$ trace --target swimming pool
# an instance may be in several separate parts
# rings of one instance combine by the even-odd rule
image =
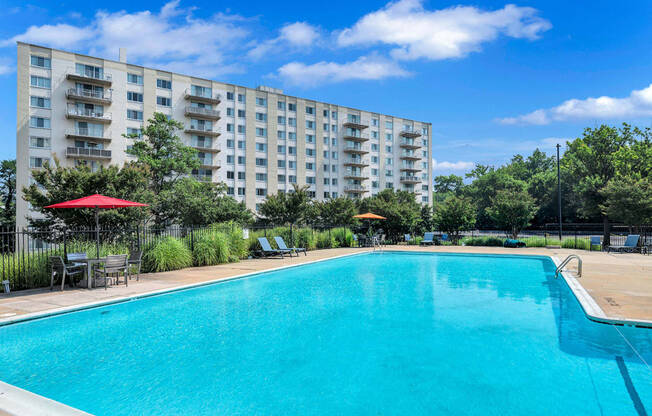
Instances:
[[[562,279],[554,279],[554,264],[546,257],[429,254],[387,252],[350,256],[173,293],[16,324],[0,328],[0,380],[98,415],[326,414],[559,415],[641,415],[652,410],[652,371],[642,361],[652,362],[652,330],[601,324],[589,321]]]

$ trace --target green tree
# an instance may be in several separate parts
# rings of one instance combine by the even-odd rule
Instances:
[[[61,167],[56,158],[54,164],[46,163],[43,168],[32,172],[34,183],[27,187],[23,188],[24,198],[36,212],[42,214],[42,218],[29,218],[29,225],[36,228],[46,229],[81,228],[95,228],[95,209],[47,209],[43,207],[56,203],[79,198],[97,193],[112,197],[146,203],[151,203],[155,196],[147,188],[148,171],[145,167],[137,166],[133,163],[128,163],[122,168],[111,166],[93,172],[85,165],[69,168]],[[103,228],[116,228],[135,227],[149,216],[147,208],[125,208],[123,209],[108,209],[100,210],[100,223]]]
[[[434,177],[433,194],[433,200],[435,203],[442,202],[450,195],[459,195],[464,187],[463,177],[452,174],[450,175],[442,175]]]
[[[279,225],[288,224],[292,225],[301,224],[305,221],[309,209],[310,199],[307,192],[308,186],[301,187],[295,184],[290,192],[279,192],[273,195],[268,195],[265,200],[260,206],[258,211],[261,218],[266,222],[270,224]]]
[[[511,190],[507,189],[498,191],[492,199],[492,205],[486,209],[488,214],[499,228],[510,233],[512,238],[516,239],[521,230],[527,227],[537,211],[534,199],[526,192],[522,190]]]
[[[377,226],[383,229],[390,240],[397,241],[402,241],[403,234],[410,233],[414,233],[418,226],[421,218],[421,204],[416,202],[414,194],[406,191],[400,190],[386,189],[371,197],[359,200],[358,211],[362,213],[371,212],[386,217],[386,220],[378,221]]]
[[[604,203],[600,206],[604,214],[610,218],[624,223],[629,226],[646,225],[652,224],[652,185],[649,177],[637,179],[636,177],[623,176],[619,176],[609,181],[607,185],[602,189],[601,193],[604,198]]]
[[[352,217],[357,213],[355,201],[349,198],[343,197],[338,197],[319,202],[312,203],[314,216],[312,223],[316,225],[331,226],[351,226],[358,223],[356,219]]]
[[[13,228],[15,225],[15,220],[16,210],[15,206],[16,184],[16,160],[3,160],[0,164],[0,197],[2,200],[2,211],[0,214],[0,226]]]
[[[476,222],[476,209],[470,197],[451,195],[441,204],[435,207],[434,216],[434,220],[439,230],[444,231],[450,234],[453,241],[458,242],[461,231],[467,231],[473,228]]]
[[[415,231],[421,234],[425,232],[432,231],[436,225],[434,217],[433,207],[424,204],[421,208],[421,213],[417,228]]]
[[[491,169],[485,174],[477,178],[469,185],[464,188],[464,195],[470,197],[477,211],[476,216],[478,226],[482,228],[489,228],[497,226],[486,210],[492,205],[492,200],[500,190],[526,191],[527,187],[527,182],[517,179],[510,175],[506,169]]]

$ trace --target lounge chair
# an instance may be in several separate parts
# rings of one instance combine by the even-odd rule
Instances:
[[[443,233],[440,240],[443,242],[447,242],[451,240],[449,240],[449,235],[447,233]]]
[[[99,276],[104,277],[105,291],[107,288],[109,279],[113,279],[112,275],[115,275],[116,285],[119,284],[119,276],[122,272],[125,282],[125,286],[128,286],[128,273],[127,254],[122,255],[111,255],[107,256],[103,264],[94,271],[96,279]]]
[[[435,233],[433,232],[425,232],[424,235],[423,239],[420,244],[421,245],[433,245],[435,244],[434,237]]]
[[[641,235],[628,235],[624,244],[625,245],[612,246],[608,246],[607,251],[609,252],[613,251],[620,252],[632,252],[641,251],[641,247],[637,246]]]
[[[284,252],[289,253],[292,251],[277,249],[273,249],[270,244],[266,237],[259,237],[258,240],[262,250],[261,253],[263,257],[275,256],[279,255],[282,259]]]
[[[590,245],[589,250],[591,251],[594,246],[599,246],[600,248],[602,244],[601,242],[601,238],[598,236],[591,236],[590,239]]]
[[[297,256],[298,256],[300,252],[303,252],[305,256],[307,256],[307,252],[306,248],[296,247],[294,247],[288,248],[284,240],[281,236],[275,236],[274,239],[279,249],[283,251],[289,251],[291,256],[293,251]]]
[[[84,271],[83,267],[72,265],[67,265],[63,260],[62,256],[50,256],[49,258],[51,266],[51,281],[50,290],[53,290],[54,279],[56,275],[61,275],[61,291],[64,287],[66,276],[70,276],[72,283],[72,278],[77,275],[81,275]]]
[[[411,235],[409,234],[405,234],[404,237],[405,242],[408,244],[412,241]]]

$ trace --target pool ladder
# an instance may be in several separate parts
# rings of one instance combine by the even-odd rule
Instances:
[[[577,255],[575,254],[571,254],[558,266],[555,272],[555,277],[556,279],[561,271],[562,273],[564,266],[566,266],[571,260],[576,259],[578,262],[578,266],[577,273],[578,277],[581,277],[582,273],[582,262],[581,258]]]

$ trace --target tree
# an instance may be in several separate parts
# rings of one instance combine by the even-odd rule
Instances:
[[[85,165],[68,168],[61,167],[56,157],[54,164],[46,163],[42,169],[31,172],[35,183],[23,189],[25,200],[32,205],[34,211],[42,214],[42,218],[29,218],[29,226],[49,230],[79,227],[88,228],[95,228],[95,209],[47,209],[43,207],[56,203],[79,198],[97,193],[112,197],[146,203],[152,203],[154,196],[147,188],[148,171],[145,167],[137,166],[132,162],[127,164],[122,168],[111,166],[93,172]],[[126,208],[124,209],[109,209],[99,210],[100,222],[103,228],[121,228],[134,227],[148,217],[148,208]]]
[[[379,222],[379,226],[383,229],[390,240],[397,241],[402,240],[403,234],[412,233],[417,229],[421,216],[421,205],[415,199],[414,194],[403,190],[386,189],[371,197],[359,200],[358,211],[362,213],[371,212],[387,218]]]
[[[233,198],[225,194],[226,186],[223,184],[200,182],[190,177],[185,177],[178,180],[171,189],[163,191],[157,198],[158,210],[165,213],[177,224],[184,226],[203,226],[215,223],[231,221],[240,224],[248,224],[253,222],[253,215],[246,207],[244,202],[238,202]]]
[[[421,208],[421,213],[417,228],[415,231],[418,231],[420,234],[425,232],[432,231],[435,226],[435,222],[433,214],[433,207],[424,204]]]
[[[15,206],[16,184],[16,160],[3,160],[0,164],[0,197],[2,200],[2,211],[0,214],[0,226],[13,228],[15,225],[15,220],[16,210]]]
[[[463,178],[456,175],[452,174],[447,176],[443,175],[437,176],[434,178],[433,193],[433,200],[435,203],[439,202],[443,202],[448,196],[453,195],[459,195],[462,190],[464,186]]]
[[[126,151],[130,154],[137,157],[137,164],[147,166],[150,179],[150,189],[156,194],[165,189],[170,189],[179,178],[188,174],[201,165],[197,155],[197,151],[193,148],[185,145],[176,134],[176,130],[183,128],[183,124],[157,112],[153,118],[149,119],[142,133],[144,139],[140,140],[138,134],[124,135],[137,140],[131,148]]]
[[[313,217],[311,222],[316,225],[329,226],[351,226],[357,223],[357,221],[353,216],[357,213],[355,201],[349,198],[343,197],[328,199],[321,202],[316,202],[312,204],[313,208]]]
[[[604,214],[609,217],[622,222],[629,226],[648,225],[652,223],[652,185],[649,177],[642,178],[638,179],[634,177],[619,176],[609,181],[607,185],[601,191],[604,198],[604,203],[600,206]]]
[[[511,233],[511,237],[516,239],[521,230],[527,227],[537,211],[534,199],[526,191],[510,190],[499,190],[492,199],[492,205],[486,209],[488,214],[499,228]]]
[[[495,227],[496,225],[489,214],[487,210],[492,204],[492,200],[499,191],[504,190],[522,191],[525,192],[527,188],[527,183],[517,179],[510,175],[506,169],[492,169],[485,174],[477,178],[469,185],[464,188],[464,195],[470,197],[477,211],[476,216],[477,223],[479,227],[484,228]]]
[[[458,241],[460,233],[471,229],[475,226],[476,220],[476,208],[472,202],[471,198],[452,195],[445,200],[443,204],[438,205],[435,209],[434,216],[434,220],[439,230],[449,233],[452,237],[453,241]]]
[[[286,193],[281,191],[274,195],[268,195],[263,203],[259,207],[259,214],[267,223],[278,225],[288,224],[293,225],[302,223],[305,221],[310,199],[307,193],[308,186],[300,187],[294,183],[292,191]]]

